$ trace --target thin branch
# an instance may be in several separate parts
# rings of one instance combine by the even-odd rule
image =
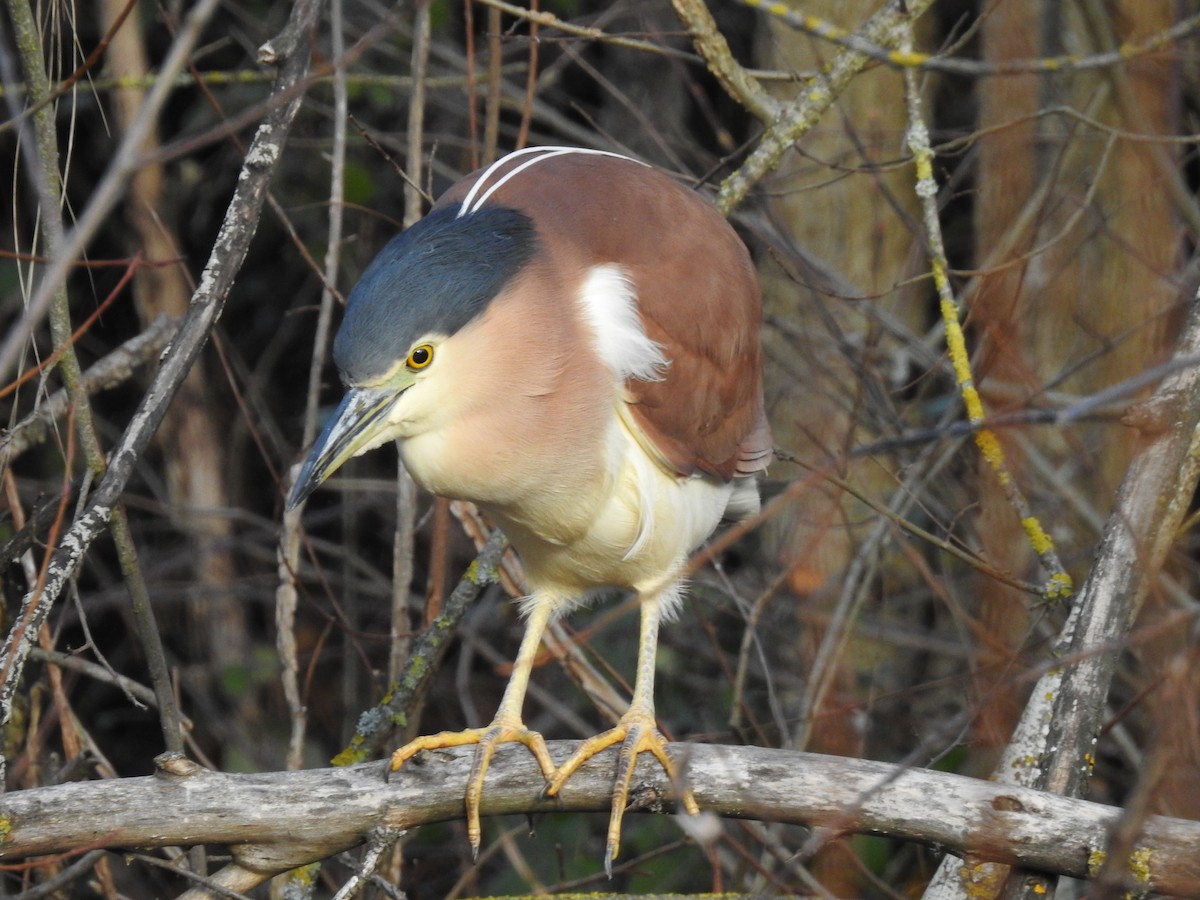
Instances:
[[[1100,69],[1112,69],[1126,65],[1133,59],[1146,55],[1166,45],[1180,41],[1200,30],[1200,14],[1188,17],[1136,44],[1125,44],[1091,55],[1062,55],[1040,58],[1006,60],[998,63],[915,52],[911,48],[895,50],[874,42],[864,35],[842,28],[820,17],[804,13],[773,0],[738,0],[744,5],[767,13],[795,29],[854,51],[893,68],[941,72],[958,75],[978,77],[1036,74],[1061,74]]]
[[[149,596],[123,506],[115,502],[111,517],[111,528],[121,570],[129,593],[135,626],[156,694],[166,750],[181,751],[183,747],[181,717],[172,691],[161,638],[149,600]],[[53,286],[49,311],[50,331],[58,362],[57,366],[69,396],[87,469],[93,478],[102,478],[108,466],[73,342],[88,323],[73,333],[66,283],[62,281]],[[45,107],[33,115],[33,127],[39,158],[33,173],[39,199],[39,220],[48,254],[53,259],[64,254],[65,232],[62,216],[64,188],[60,174],[60,157],[53,111]],[[21,54],[31,98],[35,104],[50,93],[40,43],[30,46],[28,41],[21,41]],[[26,0],[10,0],[10,12],[25,23],[20,29],[24,34],[34,30],[33,13]],[[119,294],[138,266],[135,257],[117,288],[113,290],[106,304]],[[33,634],[22,635],[17,627],[13,633],[29,641]]]
[[[933,153],[922,113],[920,93],[915,71],[906,69],[904,76],[909,117],[907,142],[914,158],[917,180],[915,191],[922,208],[927,249],[945,331],[947,348],[968,419],[974,423],[982,423],[986,418],[981,398],[976,387],[960,317],[959,306],[951,288],[937,204],[938,189],[933,172]],[[1046,571],[1047,579],[1043,592],[1048,601],[1069,598],[1073,589],[1072,581],[1064,566],[1050,537],[1034,514],[994,432],[982,425],[974,433],[974,439],[981,455],[993,473],[1019,520],[1030,544]],[[902,49],[911,46],[912,35],[911,26],[901,41]]]
[[[316,437],[321,393],[322,374],[330,341],[335,293],[332,287],[337,284],[343,234],[345,193],[346,127],[348,115],[348,99],[345,67],[339,61],[345,56],[342,0],[333,0],[330,11],[331,47],[333,58],[334,106],[327,249],[323,269],[323,285],[309,368],[301,446],[307,448]],[[278,551],[280,584],[276,591],[276,640],[282,663],[281,681],[291,721],[287,768],[300,769],[307,718],[300,687],[295,628],[297,603],[296,574],[299,570],[301,539],[301,509],[285,511]],[[288,481],[289,487],[298,471],[293,468]]]
[[[1078,615],[1070,632],[1062,636],[1058,649],[1073,661],[1062,667],[1060,688],[1044,694],[1050,701],[1044,713],[1048,724],[1037,756],[1039,763],[1035,787],[1075,797],[1085,792],[1095,761],[1095,744],[1103,724],[1107,699],[1122,644],[1146,595],[1164,565],[1200,479],[1200,370],[1188,367],[1170,378],[1151,398],[1131,411],[1125,421],[1138,429],[1146,443],[1134,459],[1119,490],[1115,507],[1107,522],[1095,562],[1077,600]],[[1200,295],[1192,299],[1188,325],[1177,349],[1177,355],[1200,353]]]
[[[506,13],[520,20],[557,30],[572,37],[644,51],[660,55],[677,56],[694,59],[691,54],[680,53],[672,48],[649,41],[608,34],[599,28],[575,25],[548,12],[522,7],[500,0],[477,0],[481,5]]]
[[[1190,364],[1177,366],[1150,398],[1130,410],[1125,422],[1139,429],[1144,442],[1130,466],[1109,517],[1093,567],[1054,646],[1053,656],[1069,658],[1070,662],[1050,669],[1039,679],[993,777],[1002,782],[1019,784],[1075,796],[1084,790],[1094,763],[1094,743],[1103,722],[1105,705],[1119,652],[1145,595],[1159,575],[1167,555],[1175,541],[1200,477],[1200,370],[1193,361],[1200,348],[1200,294],[1191,303],[1188,324],[1175,352],[1175,361],[1188,360]],[[947,886],[959,878],[959,866],[944,863],[927,898],[960,896]],[[964,877],[999,878],[974,863]]]
[[[89,55],[80,63],[69,77],[60,82],[51,90],[44,91],[40,97],[30,97],[34,102],[19,114],[8,120],[0,123],[0,133],[19,127],[22,122],[45,108],[64,95],[93,69],[128,16],[137,5],[137,0],[126,0],[125,4],[117,16],[113,19],[105,33]],[[36,79],[31,79],[25,86],[28,91],[30,85],[36,84]]]

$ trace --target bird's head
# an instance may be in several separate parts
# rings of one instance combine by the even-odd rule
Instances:
[[[309,453],[288,499],[288,508],[294,508],[349,459],[392,440],[419,436],[455,407],[456,386],[471,363],[468,353],[456,352],[455,337],[478,318],[532,258],[538,242],[533,224],[523,213],[501,206],[489,206],[462,216],[454,205],[439,208],[392,240],[371,263],[349,296],[343,320],[334,342],[333,356],[348,390]]]

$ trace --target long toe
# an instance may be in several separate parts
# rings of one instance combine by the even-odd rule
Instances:
[[[554,774],[555,768],[542,735],[525,727],[520,721],[511,722],[497,720],[485,728],[466,729],[460,732],[445,732],[417,738],[393,752],[390,767],[395,772],[408,760],[423,750],[443,749],[472,744],[477,745],[464,799],[468,838],[473,854],[477,857],[481,842],[480,807],[485,776],[497,746],[503,743],[519,743],[527,747],[536,759],[544,777],[549,780]]]
[[[582,743],[576,751],[554,774],[545,791],[546,796],[555,796],[575,771],[585,762],[609,747],[620,744],[611,800],[610,819],[606,841],[605,868],[611,878],[612,862],[618,856],[623,815],[628,803],[630,789],[638,755],[645,752],[653,754],[663,768],[673,785],[680,785],[678,769],[667,754],[668,742],[657,727],[652,713],[631,710],[625,714],[614,728]],[[690,788],[684,788],[679,800],[689,814],[698,814],[699,810]]]
[[[485,729],[476,728],[455,732],[447,731],[418,737],[394,751],[390,763],[390,771],[397,771],[410,759],[422,751],[449,748],[479,743]]]

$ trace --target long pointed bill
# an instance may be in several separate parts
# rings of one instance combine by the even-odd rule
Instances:
[[[404,391],[392,387],[382,388],[353,388],[348,391],[313,446],[288,497],[287,508],[291,510],[309,497],[314,490],[349,459],[376,446],[388,412]]]

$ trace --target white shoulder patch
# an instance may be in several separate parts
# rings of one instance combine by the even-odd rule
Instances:
[[[615,264],[594,266],[587,275],[580,290],[579,300],[584,316],[594,335],[596,348],[601,358],[620,382],[632,378],[643,381],[660,381],[669,363],[661,345],[648,337],[637,308],[636,288],[624,271]]]
[[[539,162],[556,157],[573,154],[606,156],[636,162],[641,165],[648,165],[629,157],[607,151],[584,148],[560,147],[549,146],[545,147],[531,147],[515,151],[494,162],[482,173],[464,199],[456,217],[463,217],[479,210],[496,190],[518,174]],[[496,174],[501,167],[519,158],[527,156],[531,158],[515,166],[501,177],[496,178]]]

